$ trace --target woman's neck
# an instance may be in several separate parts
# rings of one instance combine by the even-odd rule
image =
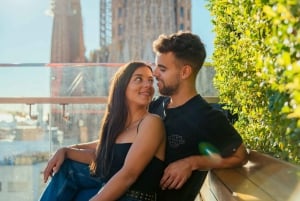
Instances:
[[[141,120],[148,112],[147,110],[138,110],[140,111],[130,112],[129,113],[125,126],[125,128],[128,128],[134,124],[135,124]]]

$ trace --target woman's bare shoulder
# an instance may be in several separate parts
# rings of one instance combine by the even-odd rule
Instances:
[[[147,113],[149,114],[145,115],[145,118],[149,118],[149,120],[154,119],[161,121],[162,121],[161,117],[159,115],[151,113]]]
[[[141,126],[145,129],[150,131],[150,130],[154,131],[158,129],[159,130],[161,130],[164,126],[163,120],[162,120],[160,116],[155,114],[149,113],[148,113],[143,119],[141,123]]]

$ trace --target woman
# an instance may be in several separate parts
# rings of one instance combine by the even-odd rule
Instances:
[[[90,201],[115,200],[156,200],[156,193],[164,168],[165,146],[165,133],[163,123],[159,116],[148,113],[148,106],[152,99],[154,92],[152,71],[151,67],[141,62],[131,62],[121,67],[114,76],[109,93],[108,104],[102,123],[100,134],[100,140],[97,147],[96,157],[90,167],[92,174],[100,178],[104,182],[103,187]]]
[[[164,169],[165,147],[165,132],[163,123],[159,116],[148,113],[148,106],[154,94],[152,68],[141,62],[131,62],[121,67],[116,73],[111,84],[108,100],[108,105],[102,123],[100,134],[100,140],[92,142],[80,147],[74,146],[60,148],[50,159],[44,171],[44,182],[48,180],[49,176],[53,176],[50,187],[46,188],[40,199],[42,201],[54,200],[59,201],[74,200],[74,197],[80,194],[81,187],[81,182],[85,182],[83,186],[91,186],[99,185],[104,187],[90,200],[120,200],[124,201],[135,200],[155,200],[157,188]],[[77,166],[81,167],[85,164],[91,164],[90,169],[95,177],[86,178],[82,180],[82,173],[77,174],[66,167],[71,164],[75,172]],[[60,187],[65,190],[53,193],[53,187],[55,187],[62,181],[64,181]],[[88,195],[80,196],[80,200],[88,200],[93,194],[88,193]],[[77,163],[69,163],[70,159]],[[78,186],[74,185],[78,181]]]

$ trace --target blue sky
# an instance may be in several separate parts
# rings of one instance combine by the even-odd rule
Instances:
[[[50,0],[0,0],[0,63],[49,63],[50,57],[52,22],[53,18],[46,14],[50,6]],[[48,97],[50,93],[49,90],[49,77],[50,75],[49,68],[26,67],[20,68],[10,67],[8,68],[0,67],[0,97]],[[200,36],[206,46],[208,55],[207,61],[213,52],[213,41],[214,37],[210,14],[204,6],[207,0],[192,0],[192,32]],[[81,0],[83,20],[84,41],[87,50],[86,53],[88,56],[89,51],[98,48],[99,25],[99,14],[98,10],[99,6],[99,0]],[[9,106],[0,104],[0,110],[2,106],[7,107]],[[11,107],[16,109],[16,104]],[[20,105],[26,109],[26,105]]]
[[[52,22],[53,18],[47,15],[46,12],[50,7],[50,0],[0,0],[0,63],[48,63],[50,56],[51,38]],[[206,46],[208,55],[208,60],[212,53],[213,49],[213,41],[214,35],[212,32],[212,25],[210,15],[206,8],[204,6],[207,2],[204,0],[192,0],[192,31],[201,37]],[[90,50],[98,48],[99,41],[98,38],[99,32],[98,21],[99,15],[98,11],[99,7],[99,0],[81,0],[82,9],[84,36],[85,45],[87,50],[86,52],[87,56]]]

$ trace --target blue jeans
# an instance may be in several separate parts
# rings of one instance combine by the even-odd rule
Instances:
[[[40,198],[39,201],[87,201],[97,193],[104,184],[99,178],[94,177],[90,176],[90,173],[88,165],[71,160],[65,160],[60,169],[52,178],[45,189]],[[138,199],[125,195],[118,199],[118,201],[142,201]]]
[[[90,176],[90,173],[88,165],[67,159],[65,160],[60,169],[53,177],[40,197],[40,201],[88,201],[91,197],[97,193],[102,186],[102,183],[100,179],[95,177]]]

